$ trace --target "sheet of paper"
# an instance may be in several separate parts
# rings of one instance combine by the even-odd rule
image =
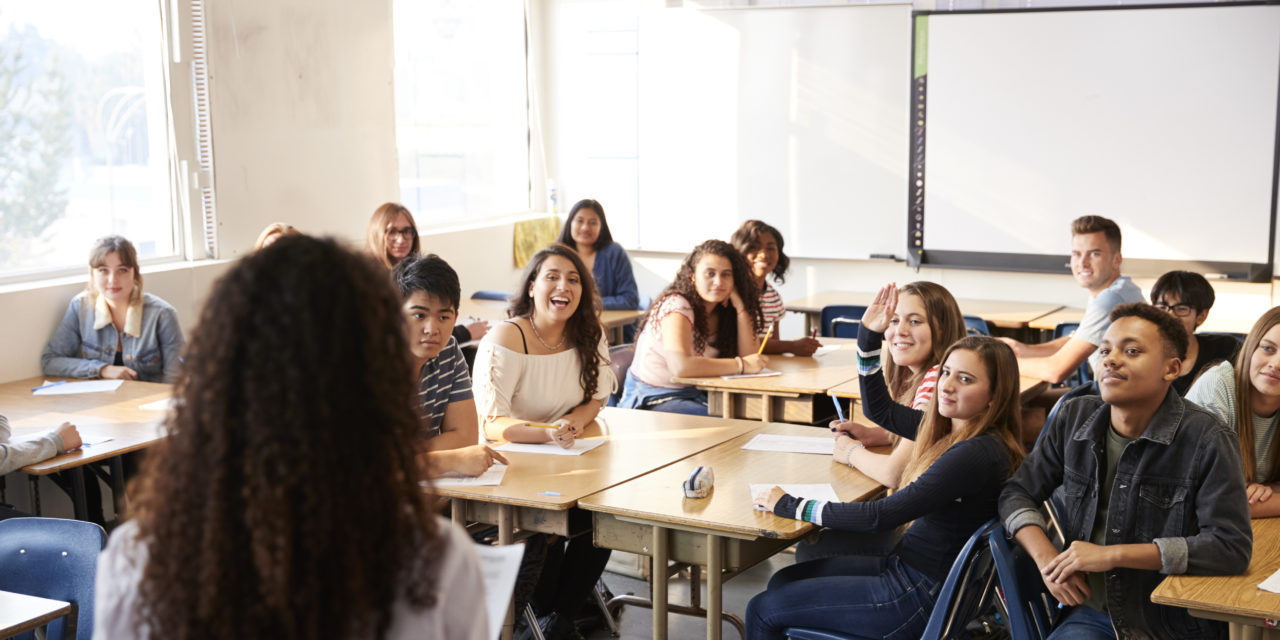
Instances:
[[[501,546],[477,545],[476,549],[480,562],[485,595],[485,604],[490,633],[491,637],[497,637],[501,630],[511,600],[516,579],[524,552],[524,544],[516,544]]]
[[[541,443],[537,444],[519,443],[508,443],[494,448],[499,451],[509,452],[575,456],[581,455],[602,445],[606,440],[602,438],[595,438],[591,439],[577,439],[571,448],[565,449],[554,443]]]
[[[841,346],[833,345],[826,345],[818,348],[812,355],[812,357],[817,358],[824,356],[839,350]]]
[[[781,372],[765,368],[760,371],[761,372],[750,374],[738,374],[721,376],[722,379],[757,378],[777,376],[781,375]]]
[[[139,409],[150,411],[168,411],[172,405],[172,398],[166,398],[164,399],[145,404],[139,406]]]
[[[773,434],[758,434],[747,443],[743,445],[741,449],[748,450],[832,455],[834,448],[834,438],[830,436],[792,436]]]
[[[98,433],[80,430],[81,437],[83,446],[87,446],[91,447],[112,440],[112,437]]]
[[[473,477],[464,476],[454,473],[447,473],[432,480],[435,486],[456,487],[496,486],[501,484],[508,467],[502,464],[494,464],[481,475]]]
[[[55,383],[46,380],[43,387],[33,391],[33,395],[64,395],[103,392],[114,392],[123,384],[123,380],[91,380],[87,381],[68,382],[51,386]]]
[[[1273,593],[1280,593],[1280,570],[1279,570],[1258,585],[1259,588]]]
[[[752,499],[761,492],[770,489],[774,486],[779,486],[790,495],[800,498],[823,500],[837,503],[839,499],[831,484],[753,484],[749,486]],[[767,511],[757,506],[756,510]]]

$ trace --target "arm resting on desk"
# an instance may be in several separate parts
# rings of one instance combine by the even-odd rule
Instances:
[[[1072,374],[1096,349],[1096,345],[1082,339],[1073,337],[1066,339],[1066,343],[1054,353],[1045,357],[1018,357],[1019,373],[1023,376],[1041,379],[1053,383],[1060,383]]]

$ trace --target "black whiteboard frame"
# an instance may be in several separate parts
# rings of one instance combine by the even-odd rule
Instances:
[[[1280,6],[1280,0],[1248,0],[1228,3],[1166,3],[1162,4],[1048,7],[1017,9],[970,9],[950,11],[924,10],[912,12],[912,43],[910,83],[911,99],[911,119],[908,138],[909,159],[908,176],[908,221],[906,254],[909,266],[1041,273],[1070,274],[1068,255],[928,250],[924,247],[927,213],[924,207],[924,195],[927,189],[927,72],[920,78],[914,77],[919,49],[916,18],[937,15],[1017,13],[1128,11],[1155,9],[1218,8],[1241,6]],[[1274,273],[1275,259],[1276,222],[1280,176],[1280,78],[1277,78],[1277,105],[1275,138],[1273,149],[1270,219],[1265,263],[1135,259],[1126,259],[1124,270],[1127,275],[1155,277],[1170,270],[1187,269],[1222,279],[1261,283],[1271,281]]]

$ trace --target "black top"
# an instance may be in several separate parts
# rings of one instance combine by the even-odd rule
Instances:
[[[1199,345],[1199,351],[1192,370],[1186,375],[1179,377],[1173,382],[1172,387],[1180,396],[1184,396],[1194,382],[1204,370],[1224,360],[1234,362],[1242,346],[1240,342],[1234,336],[1223,334],[1195,334]]]

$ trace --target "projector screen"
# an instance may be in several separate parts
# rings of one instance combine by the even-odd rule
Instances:
[[[1157,272],[1176,265],[1251,279],[1271,278],[1277,146],[1277,93],[1280,80],[1280,6],[1219,5],[1190,7],[920,14],[916,16],[914,53],[911,212],[913,261],[944,266],[1063,271],[1071,220],[1087,213],[1116,219],[1123,231],[1125,261]]]

